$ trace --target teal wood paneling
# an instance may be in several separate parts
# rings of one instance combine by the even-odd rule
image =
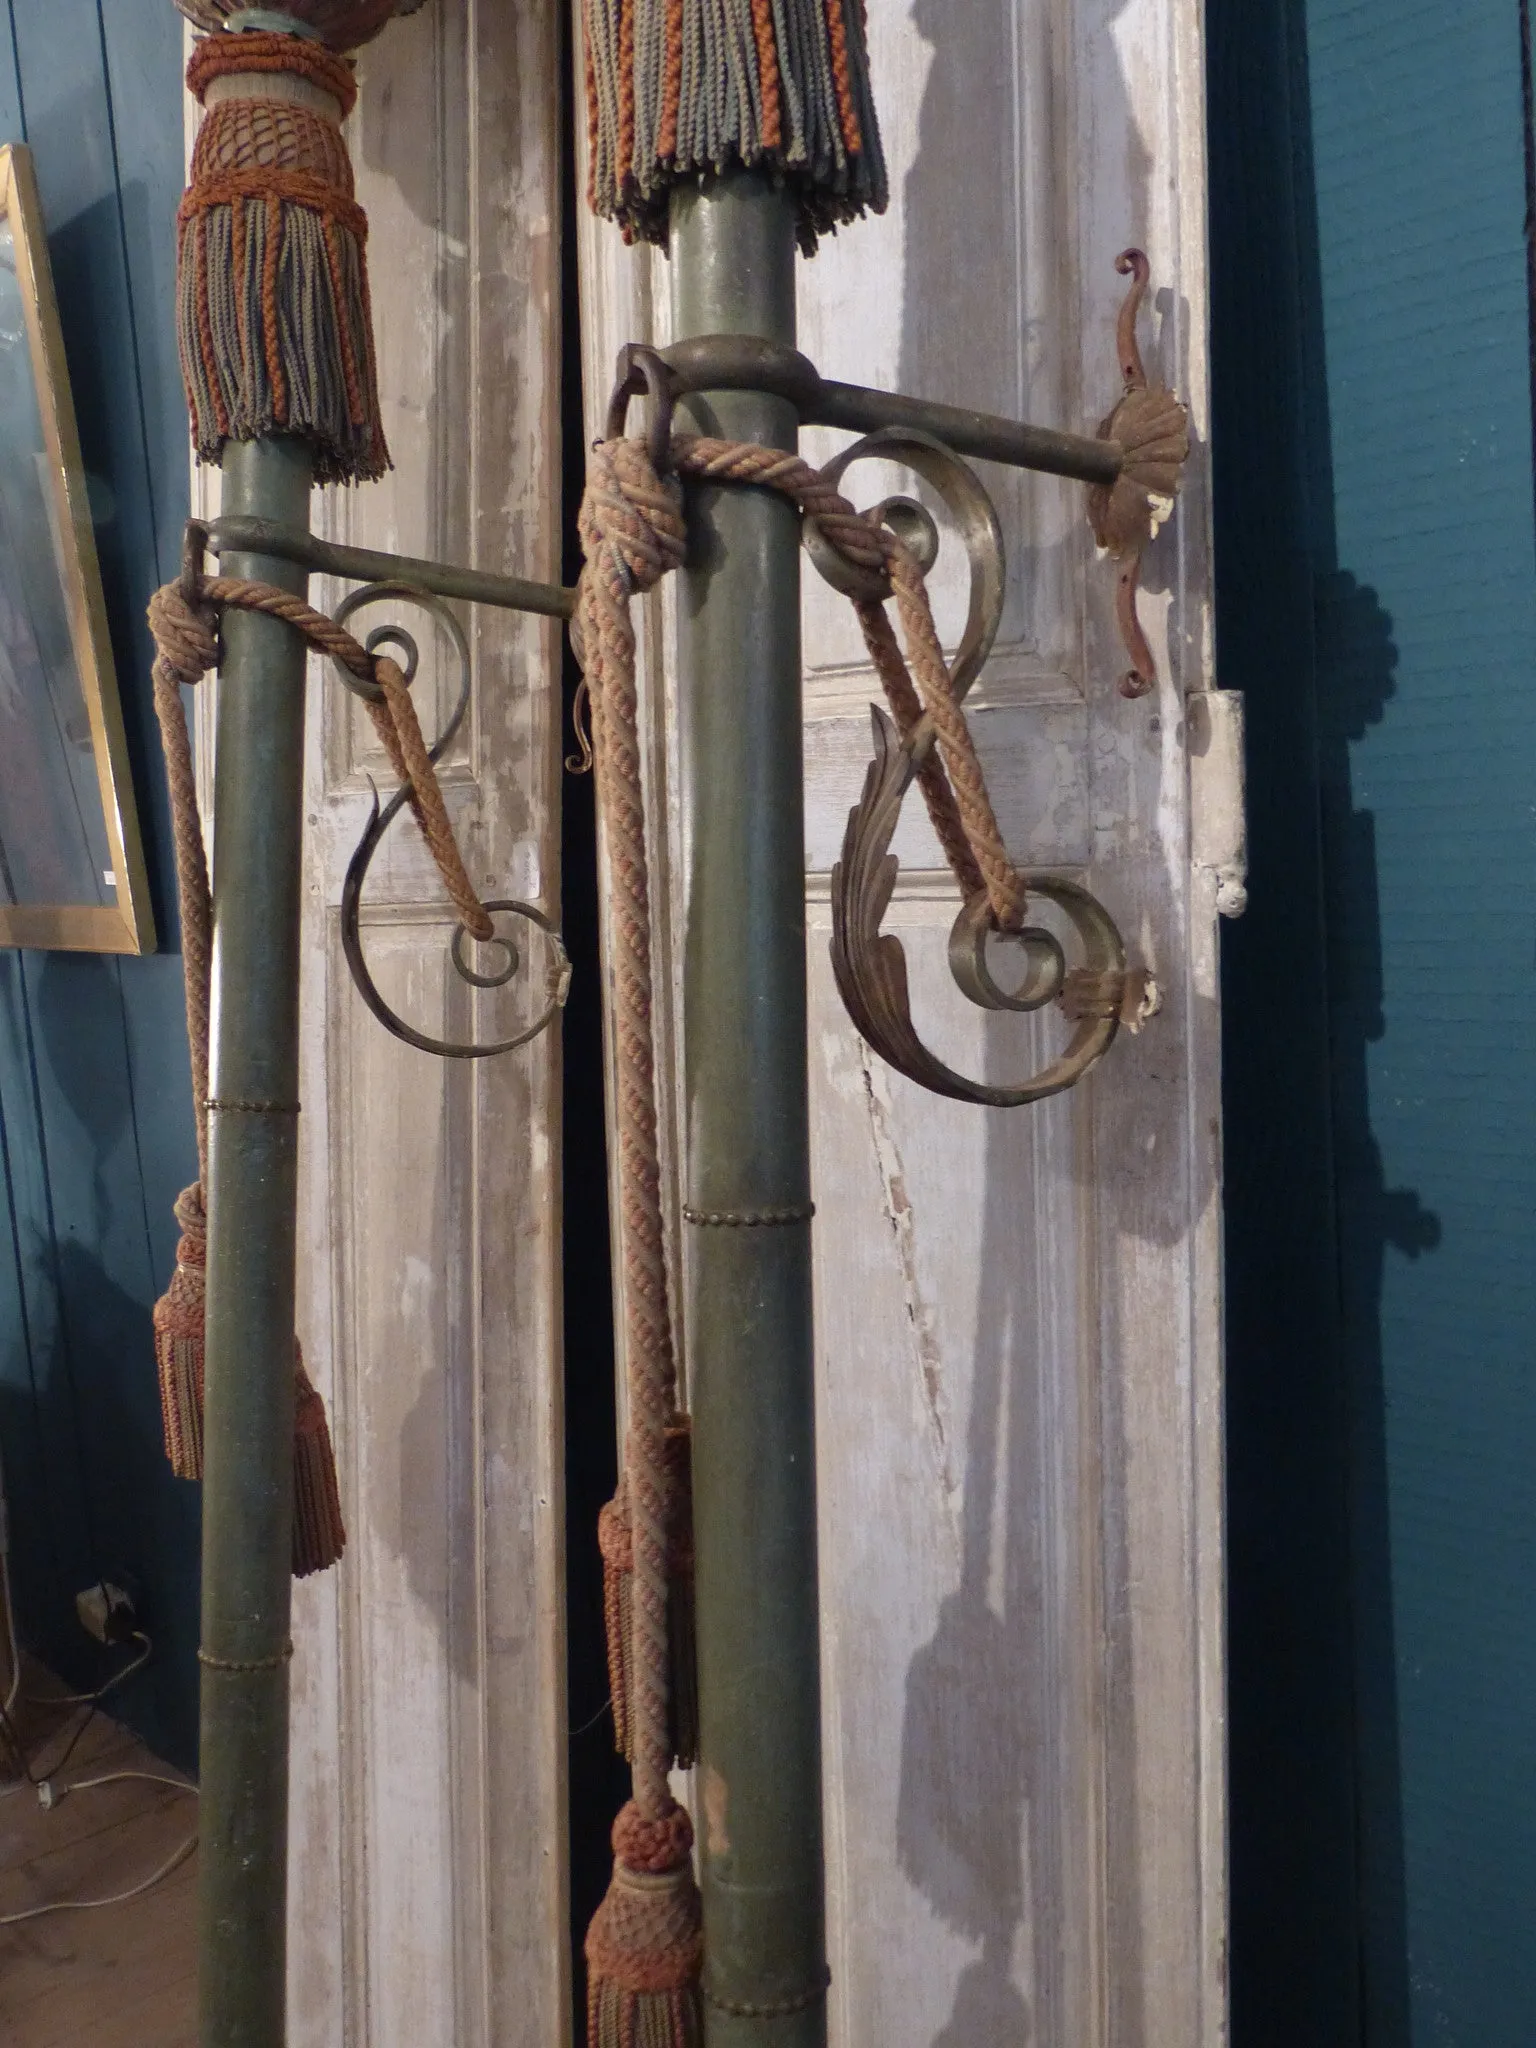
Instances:
[[[1348,1414],[1337,1262],[1328,988],[1324,968],[1324,889],[1307,398],[1311,345],[1302,251],[1310,238],[1310,208],[1295,179],[1298,86],[1303,127],[1305,97],[1287,0],[1208,0],[1213,495],[1219,679],[1246,696],[1251,907],[1222,933],[1226,1268],[1229,1747],[1232,2015],[1235,2048],[1342,2048],[1359,2040],[1352,1604],[1348,1566]]]
[[[8,0],[6,64],[0,61],[0,131],[30,144],[35,159],[82,446],[162,953],[126,962],[80,955],[0,953],[0,1097],[11,1242],[0,1245],[0,1437],[12,1507],[14,1561],[23,1631],[40,1653],[81,1686],[100,1681],[105,1663],[74,1622],[73,1593],[102,1574],[131,1581],[157,1646],[153,1663],[114,1702],[154,1745],[183,1763],[195,1757],[198,1490],[172,1479],[161,1450],[149,1313],[175,1255],[171,1201],[195,1172],[179,958],[169,947],[175,904],[166,806],[148,680],[147,595],[174,564],[187,505],[186,444],[173,339],[174,212],[182,183],[180,20],[168,3],[128,7],[105,0]]]
[[[1520,44],[1516,6],[1449,9],[1415,0],[1308,0],[1307,19],[1319,306],[1326,381],[1331,530],[1316,536],[1336,1027],[1343,1048],[1359,1047],[1360,1116],[1338,1116],[1345,1319],[1360,1398],[1358,1540],[1368,1571],[1359,1695],[1367,2013],[1373,2039],[1526,2048],[1536,2026],[1536,1948],[1528,1932],[1536,1879],[1536,1788],[1529,1705],[1536,1690],[1536,1491],[1530,1476],[1536,1433],[1536,804],[1536,736],[1530,711],[1536,625]],[[1384,1256],[1361,1241],[1375,1207]]]
[[[9,12],[0,24],[0,95],[0,133],[10,139],[20,139],[24,133],[24,118],[22,109],[20,75],[16,56],[13,23]]]
[[[1536,1256],[1536,738],[1530,715],[1536,600],[1518,8],[1453,9],[1411,0],[1210,0],[1219,621],[1223,680],[1249,691],[1253,911],[1225,943],[1227,1104],[1235,2048],[1285,2041],[1391,2048],[1525,2048],[1536,2032],[1536,1953],[1527,1931],[1536,1877],[1536,1779],[1529,1733],[1535,1662]],[[1326,1033],[1327,1091],[1317,1085],[1319,1023]]]

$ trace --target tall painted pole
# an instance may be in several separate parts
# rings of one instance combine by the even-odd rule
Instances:
[[[298,1369],[294,1332],[301,854],[306,643],[289,623],[232,604],[223,613],[216,744],[210,947],[205,951],[195,804],[177,815],[181,888],[195,1082],[207,1026],[207,1130],[202,1191],[188,1190],[187,1214],[206,1208],[206,1292],[197,1286],[195,1228],[184,1237],[177,1279],[156,1314],[169,1449],[177,1469],[203,1478],[199,1926],[201,2048],[281,2048],[285,2038],[291,1576],[334,1563],[344,1541],[322,1405]],[[342,126],[356,98],[355,74],[343,53],[374,36],[406,0],[279,0],[278,7],[233,11],[225,0],[176,0],[200,30],[186,78],[204,108],[179,219],[179,351],[198,454],[223,468],[223,512],[307,535],[311,483],[367,481],[386,469],[365,269],[366,222],[358,206]],[[307,571],[256,546],[224,555],[224,576],[305,595]]]
[[[790,504],[770,489],[688,483],[679,599],[679,689],[691,840],[684,958],[688,1387],[699,1718],[696,1828],[702,1902],[686,1899],[676,1858],[685,1825],[650,1843],[622,1813],[615,1827],[615,1882],[589,1933],[587,1955],[615,1966],[600,1983],[590,2048],[618,2048],[619,1991],[637,2015],[652,1983],[690,1981],[657,2016],[692,2041],[697,2007],[708,2048],[822,2048],[826,2036],[809,1161],[798,524]],[[796,252],[832,228],[884,208],[889,190],[870,83],[863,0],[799,0],[751,9],[750,31],[727,37],[700,63],[699,20],[668,0],[582,1],[588,204],[626,236],[670,248],[675,342],[716,335],[738,360],[766,341],[793,362]],[[585,640],[626,718],[633,695],[627,623],[613,612],[674,553],[681,535],[633,456],[604,452],[589,489]],[[797,413],[784,395],[711,385],[702,374],[680,407],[691,426],[736,442],[796,448]],[[645,1520],[645,1598],[636,1548],[635,1662],[656,1663],[654,1459],[626,1455],[627,1502]],[[665,1873],[668,1928],[637,1889],[653,1869]],[[654,547],[637,548],[624,499],[654,531]],[[640,1693],[651,1744],[664,1686]]]
[[[306,648],[297,631],[275,619],[232,610],[225,618],[216,735],[204,1452],[200,1767],[199,1994],[201,2048],[279,2048],[284,2039],[288,1773],[289,1630],[293,1513],[294,1330],[300,870]],[[230,444],[224,460],[224,507],[302,529],[308,526],[311,458],[306,444],[286,438]],[[306,573],[273,557],[231,556],[225,573],[305,593]]]
[[[788,501],[770,490],[689,486],[689,558],[681,576],[679,673],[692,837],[685,963],[689,1328],[700,1721],[698,1829],[705,1928],[704,2017],[709,2048],[818,2048],[826,2041],[812,1334],[798,520]],[[676,337],[725,332],[795,343],[795,205],[761,173],[741,171],[672,193],[671,249]],[[797,416],[784,399],[733,391],[686,402],[699,430],[793,450]]]

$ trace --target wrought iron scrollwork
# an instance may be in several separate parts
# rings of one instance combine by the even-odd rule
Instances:
[[[370,1011],[397,1039],[444,1058],[480,1058],[507,1052],[531,1041],[553,1021],[566,1000],[571,970],[557,924],[537,906],[517,899],[490,899],[483,905],[489,913],[515,915],[536,930],[548,955],[545,1004],[534,1020],[512,1035],[486,1044],[437,1039],[403,1020],[384,999],[367,964],[361,938],[361,901],[366,875],[386,832],[409,801],[410,790],[404,785],[381,805],[376,788],[367,824],[349,862],[342,889],[340,921],[343,952],[356,987]],[[453,708],[428,751],[434,766],[440,761],[460,729],[468,707],[471,679],[469,647],[461,624],[442,599],[407,582],[385,580],[351,591],[335,613],[342,625],[359,609],[383,599],[395,599],[428,612],[446,631],[459,667],[459,686]],[[488,990],[508,986],[523,964],[519,948],[501,935],[485,943],[501,948],[501,962],[488,971],[472,965],[466,953],[467,933],[458,923],[450,941],[450,958],[461,980],[474,988]],[[392,621],[372,628],[363,642],[370,654],[385,646],[399,656],[407,684],[413,683],[420,663],[417,643],[405,627]],[[333,662],[336,673],[349,691],[367,701],[377,696],[376,688]]]
[[[997,1085],[970,1079],[951,1068],[925,1045],[913,1024],[904,947],[881,927],[896,886],[899,864],[890,848],[906,794],[937,738],[926,715],[903,740],[884,709],[873,709],[874,756],[831,875],[832,961],[839,992],[852,1020],[875,1052],[902,1073],[931,1091],[953,1099],[1001,1107],[1021,1105],[1067,1089],[1104,1055],[1117,1034],[1126,1001],[1141,996],[1145,978],[1127,972],[1123,941],[1105,907],[1080,883],[1045,871],[1024,874],[1029,892],[1057,906],[1070,928],[1078,957],[1070,963],[1060,939],[1042,926],[1000,934],[984,892],[964,903],[951,931],[947,957],[956,986],[976,1005],[993,1010],[1033,1011],[1055,1002],[1074,1023],[1068,1044],[1043,1070],[1015,1084]],[[955,696],[962,699],[982,669],[1001,621],[1006,573],[1000,526],[988,495],[973,471],[941,442],[925,434],[893,427],[871,434],[837,456],[826,471],[835,481],[859,459],[884,458],[914,469],[937,491],[965,543],[971,576],[968,616],[951,669]],[[829,583],[862,598],[885,595],[874,576],[850,591],[853,572],[808,526],[806,549]],[[994,937],[1017,948],[1025,968],[1018,988],[1005,991],[992,972],[987,948]],[[907,500],[887,501],[880,511],[911,523]]]
[[[860,802],[851,813],[840,860],[832,871],[832,960],[837,986],[851,1018],[873,1049],[892,1066],[930,1091],[952,1099],[1000,1107],[1018,1106],[1067,1089],[1107,1052],[1119,1029],[1125,954],[1118,930],[1101,904],[1080,883],[1034,870],[1025,875],[1030,891],[1055,903],[1065,913],[1082,948],[1081,964],[1071,969],[1055,934],[1036,927],[1016,936],[1026,961],[1025,981],[1017,993],[1005,993],[994,981],[985,958],[986,941],[995,929],[984,894],[963,905],[950,936],[949,961],[956,983],[972,1002],[990,1009],[1036,1010],[1089,981],[1110,991],[1108,999],[1078,1018],[1065,1050],[1042,1071],[1015,1085],[996,1085],[970,1079],[948,1066],[923,1043],[912,1020],[905,956],[900,940],[879,930],[895,889],[899,861],[888,851],[904,798],[917,772],[917,755],[882,709],[873,709],[875,751]]]

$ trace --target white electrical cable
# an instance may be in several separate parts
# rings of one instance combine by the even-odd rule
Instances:
[[[69,1695],[28,1695],[29,1704],[51,1706],[95,1705],[109,1693],[143,1668],[153,1653],[152,1639],[145,1632],[135,1630],[129,1639],[143,1646],[138,1656],[121,1670],[114,1674],[96,1691]]]
[[[194,1783],[162,1774],[130,1769],[112,1772],[96,1777],[72,1781],[58,1788],[57,1797],[61,1799],[72,1793],[130,1780],[159,1784],[197,1797],[199,1788]]]
[[[121,1892],[96,1899],[55,1901],[16,1913],[0,1916],[0,1928],[18,1925],[57,1912],[93,1910],[129,1902],[153,1888],[181,1864],[197,1845],[198,1836],[195,1832],[180,1844],[167,1860],[141,1882]]]

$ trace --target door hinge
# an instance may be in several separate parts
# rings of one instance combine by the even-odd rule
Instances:
[[[1190,771],[1192,863],[1196,870],[1215,876],[1216,909],[1230,919],[1242,915],[1248,902],[1244,754],[1244,701],[1241,692],[1224,690],[1194,693],[1186,700]]]

